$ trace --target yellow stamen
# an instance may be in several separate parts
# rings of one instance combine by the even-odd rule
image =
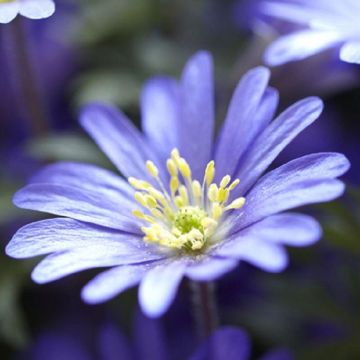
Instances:
[[[197,180],[192,180],[192,173],[188,162],[182,157],[177,149],[173,149],[171,156],[166,162],[167,170],[170,175],[170,180],[166,189],[159,176],[159,170],[151,160],[146,162],[147,171],[157,181],[157,186],[153,187],[150,183],[131,177],[127,181],[136,190],[134,194],[135,200],[145,209],[145,213],[139,210],[134,210],[132,215],[149,224],[141,228],[144,235],[144,241],[157,245],[175,249],[182,251],[198,253],[211,244],[210,238],[218,239],[216,232],[223,216],[226,211],[239,209],[245,204],[245,200],[242,196],[229,203],[228,202],[231,192],[240,182],[237,178],[231,182],[231,178],[229,174],[222,178],[219,184],[213,183],[215,175],[215,164],[213,160],[207,164],[202,183]]]
[[[214,178],[215,174],[215,163],[213,160],[208,163],[206,168],[205,173],[204,179],[208,187],[211,184]]]
[[[225,208],[226,210],[235,209],[239,209],[243,207],[245,203],[245,198],[243,197],[241,197],[236,199],[227,206]]]
[[[220,183],[220,188],[225,188],[229,183],[231,179],[232,178],[228,175],[227,175],[223,177]]]
[[[158,169],[152,161],[148,160],[146,163],[146,167],[148,171],[152,177],[157,178],[159,173],[159,171]]]

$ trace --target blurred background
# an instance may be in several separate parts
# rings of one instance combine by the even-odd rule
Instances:
[[[20,18],[7,25],[0,25],[0,213],[0,238],[2,250],[20,225],[40,218],[38,213],[19,210],[12,205],[11,197],[38,168],[47,163],[62,160],[82,161],[112,168],[111,164],[79,127],[77,117],[82,105],[93,100],[111,102],[120,107],[138,124],[139,116],[139,96],[142,84],[148,77],[160,74],[178,76],[187,58],[200,48],[211,51],[215,60],[217,120],[222,121],[233,90],[241,75],[249,69],[262,64],[262,55],[265,47],[283,31],[288,31],[290,24],[275,24],[257,13],[258,0],[58,0],[56,14],[46,20],[36,21]],[[291,250],[291,265],[280,275],[267,274],[245,264],[220,280],[216,287],[220,316],[220,324],[237,326],[246,330],[251,337],[254,360],[270,349],[281,347],[290,350],[297,359],[355,360],[360,358],[360,177],[360,67],[339,62],[338,52],[335,48],[305,60],[272,69],[271,85],[280,91],[280,110],[304,96],[317,95],[324,99],[326,107],[320,119],[296,139],[279,157],[278,164],[306,153],[324,151],[341,151],[352,161],[352,167],[345,179],[348,185],[345,197],[335,202],[304,209],[320,218],[324,229],[324,238],[312,248]],[[89,271],[46,285],[35,285],[30,278],[30,272],[36,261],[15,261],[6,257],[3,250],[0,256],[0,359],[40,360],[185,359],[195,351],[197,345],[188,283],[183,282],[176,301],[164,318],[155,321],[144,318],[137,308],[136,291],[131,290],[104,305],[88,306],[80,301],[80,289],[97,271]],[[21,63],[21,48],[29,61]]]

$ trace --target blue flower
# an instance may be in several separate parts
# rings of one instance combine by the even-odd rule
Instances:
[[[223,359],[234,360],[249,360],[251,352],[251,343],[249,337],[243,330],[233,327],[227,326],[218,329],[213,333],[204,342],[190,358],[189,360],[219,360]],[[264,355],[258,360],[293,360],[293,355],[288,350],[282,349],[276,349]]]
[[[150,317],[160,316],[168,309],[184,276],[196,281],[212,281],[236,267],[241,259],[272,273],[282,271],[289,261],[283,245],[305,246],[316,242],[321,236],[321,228],[313,218],[303,214],[283,212],[295,207],[335,199],[344,192],[344,184],[336,178],[348,170],[349,162],[342,154],[322,153],[304,156],[262,175],[284,147],[320,115],[323,105],[320,99],[312,97],[299,101],[272,120],[278,101],[278,92],[268,86],[270,74],[268,69],[261,67],[249,71],[241,80],[235,91],[223,126],[215,142],[213,138],[215,125],[212,57],[207,52],[199,52],[186,63],[180,82],[168,77],[154,78],[145,85],[141,99],[143,134],[120,112],[111,106],[93,104],[86,107],[81,116],[82,125],[128,181],[110,171],[91,165],[76,163],[60,163],[49,166],[33,177],[32,182],[15,194],[14,202],[18,207],[45,212],[65,217],[44,220],[27,225],[16,233],[6,249],[8,256],[23,258],[49,254],[33,271],[32,278],[36,283],[46,283],[88,268],[112,267],[97,276],[83,288],[82,297],[87,303],[101,303],[140,283],[139,301],[143,311]]]
[[[30,19],[41,19],[50,17],[55,11],[55,3],[51,0],[0,0],[0,23],[9,23],[19,14]]]
[[[357,0],[345,0],[341,1],[333,0],[290,0],[286,1],[270,0],[262,2],[260,9],[264,14],[280,19],[304,26],[302,29],[290,34],[282,36],[270,45],[265,53],[265,62],[270,65],[276,66],[291,61],[300,60],[329,48],[340,45],[340,59],[346,62],[360,64],[360,27],[359,22],[360,2]]]

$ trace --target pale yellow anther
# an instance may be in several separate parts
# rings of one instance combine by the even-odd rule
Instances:
[[[167,162],[167,168],[169,173],[173,178],[173,176],[177,176],[178,172],[178,170],[174,160],[172,159],[168,159]]]
[[[132,212],[133,216],[137,217],[135,218],[144,219],[145,217],[145,215],[139,210],[133,210]]]
[[[144,214],[140,211],[138,210],[133,210],[132,212],[133,216],[134,216],[142,220],[144,220],[150,223],[155,225],[156,224],[156,220],[150,216]]]
[[[194,197],[198,199],[201,198],[202,194],[202,190],[201,185],[199,182],[200,181],[194,180],[192,183],[192,190]]]
[[[159,171],[155,164],[151,161],[149,159],[146,163],[146,167],[148,171],[152,177],[157,178],[159,173]]]
[[[211,184],[208,190],[208,199],[212,202],[213,202],[217,201],[218,197],[218,189],[217,185],[213,183],[214,184]]]
[[[228,200],[229,194],[230,193],[229,189],[220,188],[218,192],[218,202],[223,203],[221,202],[226,202]]]
[[[204,179],[208,187],[211,184],[214,178],[215,174],[215,162],[212,160],[207,164],[205,172]]]
[[[179,152],[177,148],[174,148],[171,152],[171,157],[176,164],[177,162],[180,158],[180,156]]]
[[[231,192],[234,188],[235,190],[236,185],[237,187],[240,182],[240,181],[241,180],[237,179],[235,180],[230,184],[229,189]]]
[[[212,205],[212,216],[214,220],[217,220],[222,216],[224,208],[218,203],[216,202],[215,201]]]
[[[148,207],[146,200],[146,199],[143,193],[139,192],[135,192],[134,197],[135,199],[138,203],[146,208]]]
[[[146,203],[149,208],[155,208],[159,205],[158,204],[156,200],[153,196],[149,195],[145,195],[145,199]]]
[[[138,190],[146,190],[151,186],[148,182],[131,177],[129,177],[128,180],[129,184],[134,188]]]
[[[151,208],[150,211],[153,216],[159,219],[163,220],[164,218],[164,216],[162,212],[155,208]]]
[[[179,188],[179,194],[182,200],[183,205],[188,205],[188,202],[189,198],[187,188],[183,185],[182,184]]]
[[[220,183],[220,188],[225,188],[229,183],[231,179],[232,178],[228,175],[227,175],[223,177]]]
[[[244,197],[240,197],[231,202],[228,206],[226,206],[225,210],[235,209],[239,209],[243,207],[246,201]]]
[[[183,201],[183,198],[179,195],[175,197],[174,200],[175,205],[179,208],[183,207],[185,205]]]
[[[174,196],[175,192],[178,190],[179,186],[179,180],[177,176],[173,176],[170,181],[170,188],[172,196]]]
[[[189,179],[191,178],[191,170],[189,165],[184,158],[179,158],[178,162],[178,166],[179,170],[184,178]]]
[[[166,200],[166,199],[162,192],[161,192],[157,190],[151,186],[147,189],[147,191],[148,193],[163,204],[168,202]]]

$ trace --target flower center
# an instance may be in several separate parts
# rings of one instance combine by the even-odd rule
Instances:
[[[178,150],[174,149],[171,153],[171,157],[167,161],[167,167],[170,177],[168,191],[160,178],[158,169],[152,161],[147,161],[146,166],[149,173],[157,182],[158,188],[153,187],[150,183],[130,177],[128,180],[131,186],[136,189],[135,196],[136,200],[146,211],[134,210],[132,214],[149,225],[140,228],[144,234],[144,241],[160,245],[169,248],[184,250],[188,252],[197,252],[203,249],[209,242],[219,225],[225,212],[234,209],[239,209],[245,204],[245,198],[240,197],[229,203],[230,192],[240,183],[238,179],[232,181],[229,175],[224,176],[219,185],[213,183],[215,172],[215,163],[211,160],[207,165],[202,183],[197,180],[193,180],[190,167],[186,160],[181,157]]]

